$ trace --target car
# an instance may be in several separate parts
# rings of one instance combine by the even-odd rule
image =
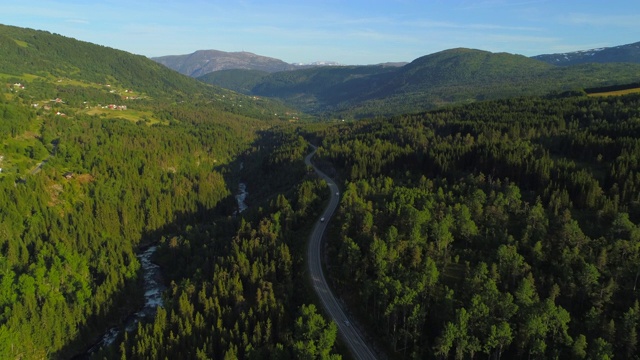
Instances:
[[[339,192],[334,193],[337,195],[335,196],[339,196]]]
[[[346,326],[350,326],[350,322],[348,320],[344,320],[345,327]]]
[[[324,222],[325,218],[323,217],[319,220],[322,222]]]

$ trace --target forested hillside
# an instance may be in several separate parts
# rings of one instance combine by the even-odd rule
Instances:
[[[280,349],[286,354],[315,348],[325,354],[332,352],[335,329],[310,305],[303,292],[291,299],[283,289],[296,283],[300,258],[291,259],[296,245],[284,238],[298,227],[304,227],[312,218],[322,184],[312,179],[302,183],[305,172],[302,160],[307,144],[296,136],[269,137],[269,129],[282,124],[289,109],[275,102],[249,97],[207,85],[169,70],[146,58],[40,31],[0,26],[0,191],[0,359],[70,358],[84,353],[107,329],[121,324],[143,304],[139,251],[150,244],[160,244],[159,257],[169,280],[175,283],[167,297],[166,309],[158,312],[158,321],[185,302],[179,302],[180,296],[193,296],[191,285],[218,287],[231,297],[210,298],[216,304],[235,303],[231,309],[224,306],[215,315],[207,305],[207,329],[225,319],[218,332],[228,332],[215,347],[209,342],[184,356],[192,358],[251,352],[246,346],[237,347],[255,328],[262,332],[252,343],[254,348]],[[241,160],[247,177],[250,171],[264,181],[265,191],[255,191],[254,202],[272,198],[278,189],[300,189],[304,196],[287,195],[297,210],[279,220],[277,212],[289,209],[283,194],[274,205],[243,222],[231,215],[238,209],[233,194],[240,178]],[[130,357],[155,358],[157,347],[149,347],[120,338],[123,346],[104,350],[105,356]],[[169,327],[176,318],[167,315],[166,338],[191,341],[191,329]],[[271,182],[257,170],[268,164],[282,169]],[[183,358],[185,346],[161,347],[168,358]],[[238,268],[234,257],[250,256],[252,269]],[[267,244],[255,244],[255,229],[273,241]],[[230,284],[220,267],[238,281]],[[125,336],[144,338],[144,331]],[[301,318],[300,327],[292,333],[296,319]],[[322,322],[324,331],[310,334]],[[322,337],[322,345],[313,345],[315,337]],[[248,299],[246,307],[237,300],[241,297]],[[256,289],[265,297],[254,299]],[[203,331],[200,317],[195,328]],[[251,317],[250,329],[242,322]],[[271,161],[263,164],[267,150]],[[236,286],[246,281],[245,291]]]
[[[170,104],[188,102],[206,102],[212,108],[254,117],[272,119],[275,112],[283,113],[288,109],[273,102],[251,102],[249,97],[239,96],[233,92],[217,87],[208,86],[169,69],[145,57],[110,48],[73,39],[43,31],[0,25],[0,45],[3,55],[0,59],[0,79],[5,80],[7,89],[26,100],[40,103],[59,97],[66,105],[69,100],[74,106],[104,104],[116,101],[140,106],[151,100],[153,104]]]
[[[317,154],[337,167],[345,182],[339,213],[330,242],[329,266],[339,291],[367,324],[398,358],[489,358],[638,359],[640,251],[640,202],[639,141],[640,96],[630,95],[622,97],[578,97],[550,100],[527,98],[488,102],[384,120],[360,122],[331,127],[309,134],[323,140]]]

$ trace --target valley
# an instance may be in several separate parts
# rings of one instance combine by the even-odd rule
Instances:
[[[45,32],[0,25],[0,256],[0,359],[67,359],[79,354],[88,359],[366,359],[541,358],[592,359],[637,357],[640,322],[640,120],[638,63],[591,63],[560,66],[518,55],[459,48],[426,55],[406,64],[359,66],[316,66],[286,70],[226,69],[191,78],[141,56]],[[163,269],[156,288],[148,288],[152,270]],[[131,322],[131,315],[141,311],[152,315]]]

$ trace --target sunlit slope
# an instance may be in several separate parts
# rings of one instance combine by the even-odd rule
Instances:
[[[119,99],[153,100],[164,104],[171,103],[205,101],[210,106],[221,110],[253,117],[274,118],[273,114],[286,112],[286,107],[266,100],[250,102],[251,98],[242,96],[222,88],[207,85],[169,69],[145,57],[43,31],[0,25],[0,79],[4,79],[7,84],[18,83],[28,85],[27,90],[35,91],[37,88],[41,93],[29,95],[36,100],[42,100],[48,96],[53,98],[63,88],[74,94],[82,93],[83,101],[95,99],[103,103],[114,102],[114,96]],[[129,94],[129,89],[135,93]]]

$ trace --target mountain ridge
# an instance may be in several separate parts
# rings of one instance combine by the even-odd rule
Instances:
[[[272,72],[299,69],[301,66],[289,64],[281,60],[244,51],[238,52],[228,52],[217,50],[199,50],[189,54],[179,55],[172,55],[150,58],[150,59],[188,76],[195,77],[201,76],[210,72],[228,69],[246,69]]]
[[[546,62],[553,65],[563,66],[590,63],[619,63],[623,62],[632,63],[640,63],[640,42],[610,47],[605,47],[564,53],[544,54],[533,56],[532,58]]]

